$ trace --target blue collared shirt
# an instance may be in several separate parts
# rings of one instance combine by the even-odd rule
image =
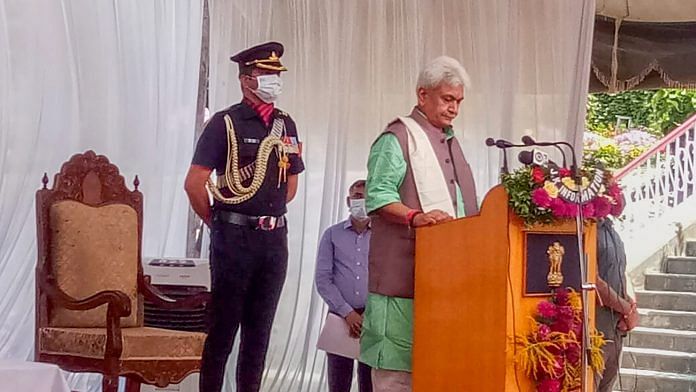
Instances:
[[[329,310],[343,317],[347,316],[352,310],[364,308],[368,292],[368,257],[371,232],[369,228],[360,234],[353,230],[351,220],[349,219],[330,227],[324,232],[318,249],[315,281],[318,293],[329,306]]]

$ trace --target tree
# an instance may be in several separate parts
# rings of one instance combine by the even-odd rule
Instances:
[[[600,135],[609,136],[616,134],[615,128],[617,116],[626,116],[631,118],[634,127],[644,127],[660,137],[668,133],[690,116],[696,113],[696,91],[679,89],[661,89],[659,90],[643,90],[629,91],[615,94],[599,93],[589,95],[586,121],[588,130]]]

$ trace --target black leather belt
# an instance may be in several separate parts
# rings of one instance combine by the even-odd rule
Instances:
[[[213,218],[223,222],[243,226],[247,226],[258,230],[269,231],[284,227],[286,224],[286,220],[285,216],[276,217],[272,216],[252,216],[229,211],[216,211]]]

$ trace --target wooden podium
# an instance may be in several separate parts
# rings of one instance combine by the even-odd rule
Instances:
[[[480,214],[439,225],[418,229],[416,240],[413,367],[413,388],[415,392],[444,392],[475,391],[480,392],[535,391],[534,383],[515,365],[515,336],[531,331],[531,318],[539,301],[550,297],[546,279],[549,267],[545,253],[547,245],[558,240],[566,248],[562,268],[565,280],[562,286],[578,287],[580,280],[575,222],[549,226],[527,227],[508,207],[507,193],[501,185],[490,190],[482,204]],[[593,224],[585,226],[584,242],[588,260],[588,278],[593,283],[596,275],[596,228]],[[589,292],[587,304],[590,311],[590,330],[594,327],[594,292]],[[589,390],[593,391],[591,371],[587,371]]]

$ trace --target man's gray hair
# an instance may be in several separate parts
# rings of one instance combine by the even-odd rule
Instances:
[[[470,87],[470,79],[468,74],[464,67],[455,59],[447,56],[440,56],[430,62],[423,68],[419,74],[417,84],[417,89],[423,88],[427,89],[434,88],[443,83],[447,85],[454,86],[463,85],[466,90]]]

